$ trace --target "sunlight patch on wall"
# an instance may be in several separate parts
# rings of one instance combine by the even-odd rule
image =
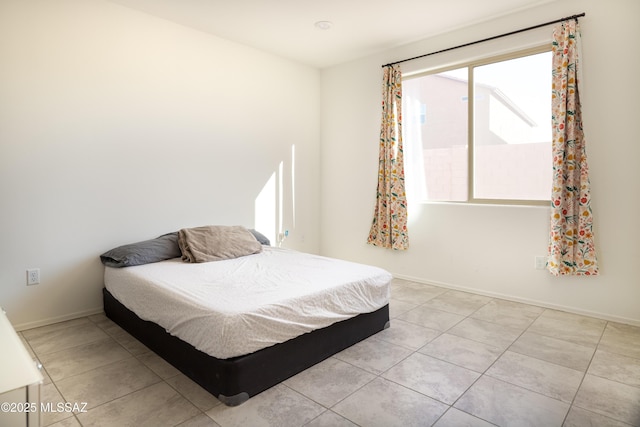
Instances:
[[[254,215],[255,221],[254,228],[265,235],[271,242],[276,242],[276,232],[275,228],[276,220],[276,173],[274,172],[267,181],[258,195],[255,200],[254,207],[255,212]]]
[[[295,145],[291,145],[290,159],[280,161],[276,169],[271,175],[256,198],[254,206],[255,228],[269,238],[273,246],[279,246],[287,236],[295,230],[296,224],[295,174]]]

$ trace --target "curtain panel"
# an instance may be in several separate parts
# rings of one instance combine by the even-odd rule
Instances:
[[[589,177],[579,93],[579,48],[580,34],[577,20],[568,20],[554,27],[552,46],[553,59],[552,82],[552,139],[553,177],[551,205],[550,231],[547,268],[554,275],[597,275],[598,271],[594,241]]]
[[[381,129],[380,134],[378,178],[376,202],[373,220],[367,242],[372,245],[399,250],[409,249],[409,242],[407,224],[407,208],[405,186],[402,134],[402,77],[400,65],[384,66],[382,90],[383,94]]]

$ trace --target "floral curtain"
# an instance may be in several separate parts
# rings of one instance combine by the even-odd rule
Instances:
[[[590,205],[591,197],[579,94],[579,48],[580,34],[577,20],[568,20],[557,26],[554,30],[552,46],[553,59],[552,84],[552,130],[553,184],[551,202],[551,218],[547,268],[554,275],[594,275],[598,274],[593,232],[593,217]]]
[[[401,250],[408,249],[409,245],[407,226],[407,208],[404,178],[404,169],[402,135],[402,78],[400,65],[395,65],[384,67],[383,87],[382,118],[380,136],[377,196],[374,216],[367,243],[377,246]]]

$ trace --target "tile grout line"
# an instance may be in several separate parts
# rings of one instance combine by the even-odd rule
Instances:
[[[58,350],[63,351],[75,348],[84,345],[104,340],[111,340],[129,354],[128,358],[115,361],[109,363],[89,370],[77,373],[68,377],[55,380],[49,375],[51,383],[65,402],[69,402],[55,382],[78,376],[88,372],[118,363],[128,359],[135,359],[152,372],[159,380],[139,389],[138,389],[104,402],[88,410],[87,413],[102,406],[132,394],[163,382],[173,389],[176,390],[159,375],[138,358],[136,355],[134,355],[101,327],[96,324],[93,320],[89,319],[89,316],[85,316],[89,322],[106,334],[108,338],[101,339],[84,343],[80,345]],[[82,427],[82,424],[78,418],[76,413],[73,413],[73,416]],[[53,354],[58,352],[53,352],[51,353],[44,353],[47,354]],[[65,329],[75,326],[75,324],[66,328]],[[46,372],[46,367],[43,366]],[[63,420],[69,419],[68,417]]]
[[[601,341],[604,334],[609,323],[609,321],[606,321],[597,343],[589,361],[579,384],[574,395],[570,404],[569,410],[565,416],[563,420],[563,425],[567,418],[568,418],[569,414],[574,406],[575,401],[582,386],[597,352]]]
[[[472,382],[458,397],[451,405],[451,408],[454,408],[456,403],[481,379],[486,375],[491,378],[494,378],[486,374],[487,372],[509,349],[528,329],[535,320],[530,323],[530,325],[521,332],[518,337],[514,339],[512,343],[504,349],[498,357],[482,372],[480,374],[477,379]],[[493,424],[488,420],[486,420],[475,415],[458,408],[455,408],[474,417]],[[477,312],[480,308],[465,318],[466,319],[470,318],[473,319],[471,315]],[[481,342],[473,340],[472,341],[481,343]],[[489,322],[488,323],[496,324],[497,323]],[[544,311],[537,316],[539,317]]]

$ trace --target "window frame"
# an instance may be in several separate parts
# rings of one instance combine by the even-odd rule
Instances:
[[[474,110],[475,102],[468,102],[467,109],[467,180],[467,200],[463,201],[447,200],[419,200],[418,202],[423,204],[436,203],[487,205],[537,206],[548,206],[551,200],[551,188],[549,188],[549,200],[539,200],[515,199],[490,199],[474,197],[474,177],[475,173],[474,154],[475,143],[474,138],[475,130],[474,123],[475,119]],[[548,42],[531,47],[513,50],[507,53],[483,56],[480,58],[452,63],[442,67],[429,68],[428,70],[416,71],[404,74],[402,80],[409,80],[467,67],[468,88],[467,92],[468,100],[475,100],[475,82],[473,78],[473,70],[477,67],[552,51],[552,44]],[[551,104],[549,110],[549,121],[551,121]],[[549,87],[550,93],[553,88]],[[549,67],[551,73],[551,63]]]

